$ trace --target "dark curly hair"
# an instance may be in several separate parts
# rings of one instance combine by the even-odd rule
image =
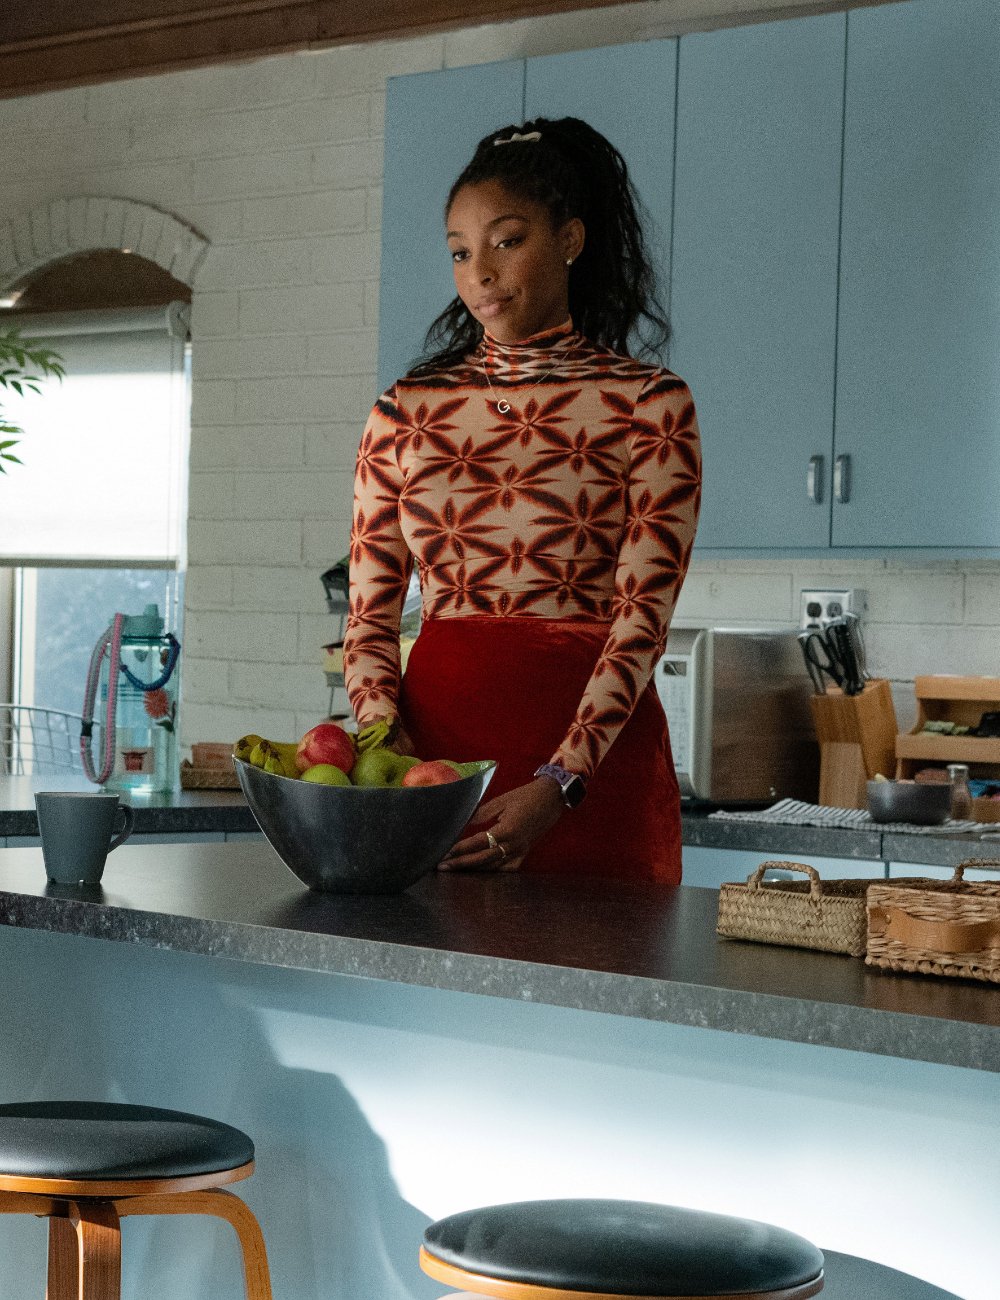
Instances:
[[[640,354],[657,357],[670,336],[669,324],[656,295],[656,275],[649,259],[642,221],[645,214],[621,153],[601,134],[581,119],[570,117],[554,120],[539,118],[492,132],[479,142],[472,158],[451,187],[445,207],[446,217],[458,192],[465,186],[496,180],[513,195],[544,205],[557,228],[573,217],[581,219],[586,231],[585,246],[569,272],[569,309],[576,328],[592,341],[626,356],[634,345]],[[457,296],[430,326],[424,341],[425,353],[408,373],[424,374],[456,364],[479,344],[483,329]],[[514,133],[539,133],[540,139],[499,145]]]

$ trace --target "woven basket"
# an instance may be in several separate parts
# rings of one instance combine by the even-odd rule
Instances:
[[[946,881],[924,881],[919,889],[898,889],[894,883],[873,885],[868,894],[868,935],[866,965],[896,971],[968,978],[1000,984],[1000,882],[966,882],[963,877],[966,867],[1000,866],[1000,859],[969,859],[957,866],[953,877]]]
[[[843,879],[823,882],[814,867],[790,861],[765,861],[744,883],[724,883],[720,889],[717,932],[725,937],[859,956],[865,954],[867,927],[865,899],[871,880]],[[763,881],[764,873],[771,868],[804,872],[809,881]]]
[[[217,767],[195,767],[187,759],[180,764],[180,783],[182,789],[190,790],[194,789],[237,790],[241,787],[234,767],[225,768]]]

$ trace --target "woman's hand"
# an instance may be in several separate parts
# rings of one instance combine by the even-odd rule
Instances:
[[[412,741],[406,732],[401,719],[396,719],[397,726],[392,740],[388,747],[391,751],[401,755],[418,757]]]
[[[468,824],[468,828],[483,831],[458,840],[439,865],[439,870],[473,870],[514,871],[518,869],[530,847],[554,825],[566,809],[558,784],[547,777],[538,777],[528,784],[513,789],[480,806]],[[488,825],[490,834],[505,851],[505,857],[489,843],[486,829]]]

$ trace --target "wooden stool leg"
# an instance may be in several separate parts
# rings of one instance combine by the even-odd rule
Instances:
[[[123,1198],[112,1203],[119,1216],[174,1214],[203,1214],[222,1218],[231,1224],[237,1235],[241,1251],[247,1300],[273,1300],[265,1245],[260,1227],[250,1208],[238,1197],[223,1189],[211,1189],[206,1191]]]
[[[77,1237],[79,1268],[79,1300],[120,1300],[121,1288],[121,1239],[119,1217],[112,1201],[83,1201],[70,1202],[69,1221]]]
[[[46,1300],[79,1300],[79,1255],[76,1232],[68,1217],[50,1217],[48,1221],[48,1254]]]

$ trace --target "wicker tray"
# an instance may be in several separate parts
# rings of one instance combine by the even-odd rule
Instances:
[[[182,789],[232,789],[237,791],[240,787],[235,768],[209,767],[196,767],[187,759],[180,764],[180,783]]]
[[[1000,859],[969,859],[957,866],[953,878],[945,881],[923,881],[920,888],[898,889],[895,884],[876,884],[867,892],[868,933],[866,965],[896,971],[968,978],[1000,984],[1000,882],[966,882],[963,877],[966,867],[1000,866]]]
[[[823,882],[814,867],[790,861],[765,861],[744,883],[724,883],[720,889],[717,932],[724,937],[791,946],[863,957],[866,948],[867,922],[865,898],[872,880],[844,879]],[[809,881],[763,881],[764,872],[777,868],[805,873]]]

